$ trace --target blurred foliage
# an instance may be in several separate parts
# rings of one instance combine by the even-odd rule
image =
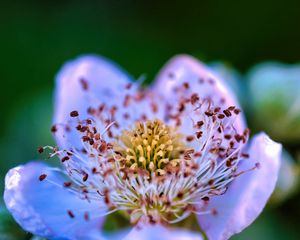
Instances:
[[[300,58],[300,31],[297,31],[300,20],[300,2],[295,0],[278,1],[270,0],[261,1],[257,0],[247,1],[230,0],[226,1],[148,1],[125,0],[121,1],[97,0],[83,1],[76,0],[46,1],[31,0],[23,1],[15,1],[2,0],[0,4],[0,37],[1,64],[0,73],[1,77],[0,100],[1,104],[0,145],[1,160],[0,165],[0,177],[3,178],[8,169],[16,165],[39,157],[35,151],[37,146],[53,143],[49,128],[51,124],[53,79],[61,65],[67,60],[81,54],[88,53],[102,54],[120,64],[137,78],[145,73],[149,82],[165,62],[174,55],[180,53],[188,53],[206,61],[225,61],[238,69],[240,73],[225,65],[218,65],[220,75],[232,79],[232,85],[246,110],[250,126],[260,130],[265,130],[263,125],[258,126],[253,120],[257,115],[250,111],[250,101],[246,89],[247,83],[242,77],[251,66],[266,60],[276,60],[288,63],[298,62]],[[300,195],[296,193],[288,199],[265,211],[248,229],[232,239],[299,239]],[[23,239],[28,237],[13,221],[3,208],[0,212],[0,239]],[[285,147],[294,159],[300,151],[300,143],[295,140],[286,144]],[[114,220],[108,222],[107,229],[115,228]],[[290,173],[292,168],[287,167],[286,172]],[[291,160],[290,164],[297,164],[295,160]],[[1,180],[1,194],[3,185]]]

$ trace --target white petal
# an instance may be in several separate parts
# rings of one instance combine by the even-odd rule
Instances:
[[[258,162],[260,167],[249,172],[244,173],[236,178],[233,183],[229,186],[228,190],[224,195],[211,198],[209,203],[209,207],[216,210],[215,214],[198,216],[198,219],[201,226],[206,233],[209,239],[216,240],[221,240],[228,239],[233,235],[240,232],[254,221],[262,211],[275,187],[279,172],[281,151],[281,145],[272,141],[266,134],[262,133],[257,135],[253,138],[249,153],[251,158],[243,160],[240,165],[239,171],[250,169]]]
[[[165,96],[173,104],[178,100],[174,90],[185,83],[188,83],[190,93],[197,93],[200,98],[211,98],[216,105],[221,105],[225,107],[234,106],[239,107],[237,100],[227,83],[218,77],[206,66],[191,56],[185,55],[178,55],[171,59],[161,71],[158,76],[154,86],[154,91],[161,95]],[[236,129],[243,130],[245,127],[245,122],[243,114],[239,114],[234,124],[235,124]],[[190,131],[188,128],[186,131]]]
[[[99,102],[104,102],[111,106],[114,104],[119,105],[122,99],[125,85],[130,82],[130,77],[113,63],[104,58],[96,56],[83,56],[66,63],[59,72],[56,78],[55,103],[54,116],[54,124],[64,123],[64,124],[70,121],[70,112],[75,110],[79,112],[81,119],[87,119],[87,107],[98,107]],[[56,134],[58,143],[61,147],[74,146],[79,147],[82,146],[76,133],[72,132],[66,133],[64,131]],[[83,83],[87,83],[87,88],[85,91]]]
[[[12,169],[7,173],[5,180],[5,185],[4,200],[7,207],[17,222],[27,231],[40,236],[52,238],[57,238],[78,239],[88,231],[99,229],[103,221],[103,217],[99,217],[103,211],[100,208],[101,202],[89,202],[80,198],[63,187],[63,178],[59,174],[43,164],[36,162],[32,162]],[[38,180],[41,174],[47,174],[46,179],[42,181]],[[69,217],[68,210],[74,214],[74,218]],[[90,214],[88,222],[83,215]]]

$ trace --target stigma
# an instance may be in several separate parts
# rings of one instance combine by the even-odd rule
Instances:
[[[181,156],[187,148],[187,147],[182,140],[183,136],[177,132],[175,128],[169,127],[159,120],[157,119],[153,121],[148,120],[148,121],[136,123],[134,128],[130,130],[124,130],[114,145],[114,149],[120,156],[122,160],[122,168],[138,171],[139,170],[144,170],[150,178],[153,175],[162,176],[166,175],[168,166],[175,167],[180,165]]]

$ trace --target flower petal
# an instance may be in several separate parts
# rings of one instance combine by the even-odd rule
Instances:
[[[167,229],[159,225],[154,225],[156,226],[146,226],[140,229],[135,227],[129,233],[123,240],[154,240],[158,239],[171,240],[203,240],[202,236],[198,233],[191,232],[186,230],[172,229]]]
[[[78,123],[78,119],[70,117],[71,111],[78,111],[80,120],[84,120],[91,117],[87,110],[90,107],[98,109],[101,104],[105,104],[106,111],[104,116],[108,120],[112,120],[111,111],[107,110],[113,108],[117,109],[113,121],[118,123],[121,130],[131,124],[142,116],[146,116],[149,118],[154,118],[154,115],[162,114],[162,109],[154,114],[151,110],[149,98],[146,100],[141,97],[137,100],[136,92],[138,88],[138,84],[132,82],[130,76],[113,63],[103,57],[91,56],[83,56],[67,63],[62,68],[56,78],[55,110],[54,113],[54,123],[57,127],[55,131],[55,135],[59,146],[63,148],[77,147],[81,149],[82,145],[77,131],[72,130]],[[97,129],[101,132],[105,130],[107,124],[97,120]],[[124,107],[126,99],[129,102],[125,104],[131,106]],[[71,125],[73,128],[65,127],[66,124]],[[130,99],[125,97],[132,97]]]
[[[186,88],[187,87],[190,94],[197,93],[200,98],[211,98],[216,105],[221,105],[225,107],[234,106],[239,106],[236,98],[227,83],[218,77],[213,73],[204,65],[193,57],[186,55],[178,55],[171,59],[161,71],[158,76],[154,86],[154,91],[158,92],[160,95],[165,96],[173,105],[178,97],[175,89],[182,86],[187,82]],[[243,115],[240,113],[235,121],[235,127],[240,130],[245,128],[245,121]]]
[[[103,222],[103,218],[97,216],[102,214],[100,207],[101,203],[97,202],[90,202],[81,199],[70,191],[63,187],[63,178],[57,172],[41,163],[36,162],[32,162],[12,169],[7,173],[5,180],[5,185],[4,200],[7,207],[17,222],[26,230],[34,234],[45,237],[56,238],[76,239],[81,237],[88,230],[99,229]],[[38,180],[42,173],[48,176],[42,181]]]
[[[113,104],[117,101],[121,101],[123,90],[126,84],[130,83],[130,77],[113,63],[104,58],[96,56],[83,56],[66,63],[59,72],[56,78],[55,106],[54,117],[54,124],[66,123],[70,121],[70,112],[75,110],[79,112],[81,120],[88,118],[87,111],[88,107],[95,107],[101,101]],[[56,134],[57,138],[58,144],[65,147],[69,144],[72,146],[81,146],[80,143],[79,138],[74,132],[62,132]]]
[[[263,209],[275,187],[278,175],[280,165],[281,145],[272,141],[266,134],[260,133],[253,138],[250,150],[250,158],[242,161],[240,165],[239,171],[246,171],[259,163],[260,168],[244,173],[236,178],[224,195],[212,198],[209,203],[209,207],[214,210],[214,214],[199,216],[198,219],[200,225],[206,233],[209,239],[218,240],[222,240],[230,238],[233,235],[240,232],[254,221]]]

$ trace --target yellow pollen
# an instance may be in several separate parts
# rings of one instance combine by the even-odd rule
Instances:
[[[150,174],[154,172],[158,175],[162,176],[162,175],[166,174],[166,167],[168,166],[176,167],[180,162],[180,156],[187,148],[183,142],[183,136],[177,132],[175,128],[169,127],[159,120],[149,121],[143,122],[138,122],[132,130],[124,130],[118,138],[118,141],[114,143],[114,148],[121,156],[124,164],[122,167],[133,169],[140,169],[147,170]]]

